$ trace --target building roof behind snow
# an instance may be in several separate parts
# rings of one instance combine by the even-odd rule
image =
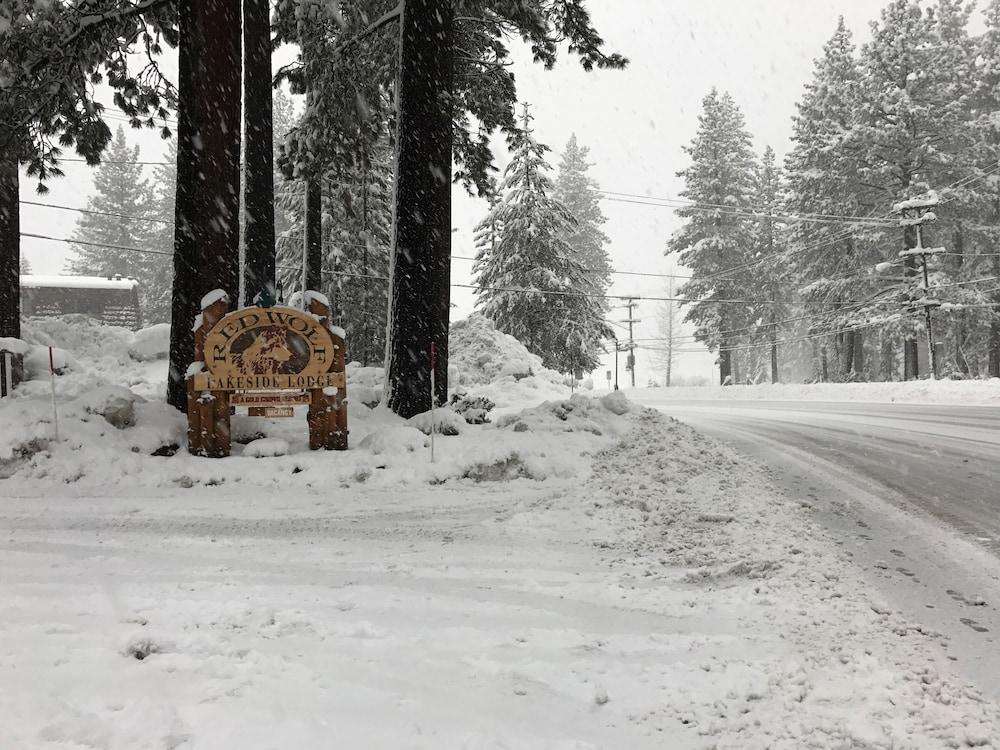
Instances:
[[[111,277],[93,276],[59,275],[20,275],[20,286],[24,288],[58,288],[131,290],[138,286],[138,281],[134,279],[120,276]]]

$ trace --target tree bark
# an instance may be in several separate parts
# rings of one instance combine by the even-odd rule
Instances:
[[[305,191],[304,226],[305,256],[305,285],[308,290],[318,291],[322,290],[322,189],[319,180],[314,178],[310,178],[306,180]]]
[[[272,79],[271,68],[270,10],[268,0],[243,0],[244,42],[245,73],[244,78],[245,188],[245,253],[244,284],[246,301],[251,302],[259,295],[275,298],[275,252]]]
[[[1000,378],[1000,319],[996,316],[1000,316],[1000,307],[995,307],[992,311],[994,316],[990,326],[988,350],[988,371],[989,377]],[[1000,276],[1000,254],[995,254],[993,258],[993,270],[995,275]],[[996,293],[993,298],[996,303],[1000,304],[1000,293]],[[994,253],[1000,253],[1000,249],[994,247]]]
[[[19,165],[13,145],[9,145],[0,152],[0,336],[20,338],[20,291],[19,280],[20,258],[19,191]]]
[[[175,210],[175,242],[168,403],[183,411],[187,405],[184,377],[194,355],[193,322],[200,309],[200,299],[208,292],[221,287],[235,303],[238,294],[239,262],[239,224],[241,61],[241,17],[239,0],[181,0],[178,10],[180,32],[177,190]]]
[[[726,349],[727,343],[723,341],[720,345],[719,359],[720,375],[720,385],[727,385],[727,379],[731,384],[733,375],[732,363],[732,351]]]
[[[864,335],[862,331],[855,331],[853,337],[853,373],[860,379],[864,374]]]
[[[918,347],[916,338],[910,337],[904,340],[904,380],[910,380],[915,379],[919,376]],[[904,248],[908,250],[916,247],[917,241],[916,227],[904,227]],[[905,261],[904,277],[914,277],[917,273],[915,260],[913,256],[906,256]],[[909,304],[904,312],[910,313],[914,312],[914,308]]]
[[[854,353],[855,355],[855,331],[847,331],[843,336],[840,353],[841,353],[840,381],[845,381],[849,380],[851,375],[855,370]]]
[[[406,0],[401,20],[397,173],[395,188],[395,231],[392,251],[387,356],[387,405],[398,414],[407,418],[430,409],[430,344],[436,345],[435,399],[439,404],[447,401],[448,337],[450,290],[452,134],[453,17],[451,0]]]

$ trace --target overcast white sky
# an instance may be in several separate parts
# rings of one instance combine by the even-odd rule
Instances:
[[[811,74],[813,62],[842,14],[860,42],[868,39],[868,22],[876,17],[883,3],[878,0],[706,0],[683,2],[656,0],[592,0],[588,3],[597,27],[611,48],[631,58],[628,70],[586,73],[567,56],[551,72],[531,63],[530,56],[520,49],[515,69],[520,97],[534,105],[536,137],[553,148],[552,166],[572,132],[591,149],[592,173],[604,190],[661,197],[675,196],[682,187],[675,173],[687,163],[681,147],[693,137],[702,98],[712,86],[730,91],[742,108],[759,151],[771,144],[781,156],[786,151],[794,106]],[[673,262],[662,254],[665,242],[679,223],[670,209],[604,201],[612,262],[619,271],[668,272]],[[84,208],[92,183],[88,167],[66,163],[66,178],[52,181],[49,195],[36,197],[31,181],[22,180],[22,198]],[[473,255],[472,229],[486,211],[483,204],[456,189],[453,220],[455,255]],[[22,231],[68,238],[79,214],[22,204]],[[21,248],[37,273],[60,273],[67,256],[68,245],[24,237]],[[666,279],[617,276],[612,294],[666,296]],[[679,374],[713,376],[712,355],[685,354],[676,370]],[[645,302],[639,307],[636,338],[655,336],[656,302]],[[163,145],[154,133],[128,134],[142,145],[142,159],[161,159]],[[474,309],[471,290],[453,289],[454,318],[463,317]],[[637,352],[639,385],[651,377],[662,377],[648,353]],[[470,262],[454,260],[453,283],[470,283]],[[595,374],[595,385],[604,387],[603,372]],[[506,164],[506,154],[499,153],[498,164]]]

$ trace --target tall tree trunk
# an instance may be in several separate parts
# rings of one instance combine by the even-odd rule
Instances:
[[[244,78],[245,188],[245,257],[244,280],[246,302],[251,302],[259,295],[275,299],[275,236],[274,213],[273,116],[271,61],[270,14],[269,0],[243,0],[244,42],[245,73]]]
[[[319,179],[308,178],[305,187],[304,222],[305,262],[305,285],[308,290],[318,291],[322,290],[322,189]]]
[[[436,347],[435,400],[443,403],[447,398],[448,335],[450,292],[452,132],[453,17],[451,0],[406,0],[401,20],[397,172],[395,187],[395,227],[391,266],[386,386],[388,406],[399,415],[409,417],[430,409],[429,354],[432,342]]]
[[[728,385],[727,381],[732,382],[732,351],[726,349],[727,344],[724,340],[720,345],[719,359],[720,375],[720,385]]]
[[[854,355],[855,347],[854,343],[855,331],[848,331],[842,335],[840,354],[841,354],[840,381],[844,381],[849,380],[851,374],[854,370]]]
[[[821,372],[822,382],[829,382],[829,368],[828,347],[824,344],[821,348]]]
[[[916,379],[919,375],[918,352],[917,341],[915,337],[907,337],[904,341],[904,380]],[[911,249],[917,246],[917,234],[916,227],[908,226],[904,228],[904,249]],[[916,276],[917,271],[914,256],[906,256],[904,276],[909,277]],[[908,314],[914,312],[914,308],[908,305],[904,311]]]
[[[179,92],[177,188],[175,210],[175,241],[168,402],[182,411],[186,408],[185,375],[194,355],[193,326],[195,316],[200,313],[200,299],[208,292],[221,287],[236,302],[239,283],[239,223],[241,60],[241,16],[239,0],[181,0],[178,10],[180,33],[178,88]]]
[[[988,349],[988,371],[989,377],[1000,378],[1000,307],[993,307],[992,311],[994,316],[990,326]],[[1000,276],[1000,248],[994,247],[993,268],[994,275]],[[994,294],[993,299],[1000,306],[1000,292]]]
[[[771,375],[771,382],[775,384],[779,382],[778,349],[776,341],[776,334],[772,328],[770,353]]]
[[[864,336],[862,331],[855,331],[853,338],[853,373],[860,379],[864,374]]]
[[[0,152],[0,337],[20,338],[20,293],[19,278],[20,256],[19,191],[19,167],[15,149],[12,144],[2,144],[3,148]]]
[[[895,378],[895,368],[896,364],[894,343],[891,336],[883,332],[881,336],[881,360],[880,364],[882,371],[882,379],[886,382],[892,382]]]

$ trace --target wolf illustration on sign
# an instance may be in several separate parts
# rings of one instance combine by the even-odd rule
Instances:
[[[289,347],[288,336],[288,329],[274,326],[259,329],[258,334],[248,346],[241,351],[232,353],[232,362],[240,371],[249,374],[273,374],[281,371],[283,365],[291,359],[293,354]]]

